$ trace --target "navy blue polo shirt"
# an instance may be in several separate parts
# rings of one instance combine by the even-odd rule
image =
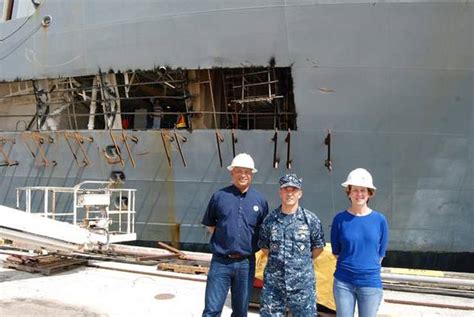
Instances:
[[[248,256],[258,251],[258,242],[259,228],[265,217],[268,213],[268,203],[264,196],[256,190],[250,187],[246,193],[241,193],[233,184],[214,193],[210,200],[202,221],[202,224],[206,226],[216,226],[210,242],[210,248],[213,254],[220,256],[224,256],[234,253],[238,253],[244,256]]]

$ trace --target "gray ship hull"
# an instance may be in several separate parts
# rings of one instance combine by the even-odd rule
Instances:
[[[0,45],[0,80],[5,81],[90,75],[99,71],[147,69],[162,65],[172,68],[196,69],[201,68],[267,66],[273,59],[277,66],[291,67],[295,107],[297,114],[297,130],[291,132],[291,171],[304,177],[303,205],[319,215],[329,238],[331,218],[348,205],[340,184],[351,169],[365,166],[373,174],[378,191],[371,206],[387,215],[390,226],[390,251],[473,252],[474,142],[473,88],[474,84],[474,1],[438,1],[377,2],[347,1],[208,1],[45,1],[31,17],[9,21],[0,26],[0,38],[16,33]],[[200,221],[212,192],[230,183],[227,170],[220,166],[214,130],[179,131],[188,141],[182,144],[187,166],[183,165],[180,153],[173,146],[171,167],[168,163],[159,131],[128,132],[140,138],[132,147],[136,168],[127,159],[124,166],[107,164],[102,151],[111,142],[108,131],[80,131],[93,136],[94,141],[86,146],[93,165],[82,167],[77,166],[60,132],[50,132],[57,142],[48,145],[47,156],[59,163],[54,167],[35,166],[32,156],[24,146],[15,145],[9,155],[21,164],[13,167],[2,167],[0,203],[11,206],[15,204],[15,187],[33,185],[71,186],[83,180],[109,178],[111,171],[124,170],[127,188],[137,188],[137,233],[140,240],[158,240],[205,244],[209,239]],[[278,205],[277,178],[287,172],[285,132],[279,132],[278,155],[282,161],[275,169],[272,160],[274,147],[272,130],[238,130],[236,150],[253,155],[259,170],[255,177],[255,186],[267,196],[272,207]],[[221,146],[224,166],[230,163],[232,156],[230,130],[220,130],[225,139]],[[331,150],[332,172],[324,166],[328,150],[324,141],[329,130],[332,136]],[[46,14],[53,18],[48,28],[39,26]],[[19,137],[19,133],[5,131],[4,136]]]

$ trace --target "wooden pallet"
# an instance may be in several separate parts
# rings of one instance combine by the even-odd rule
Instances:
[[[209,268],[209,262],[190,260],[175,260],[173,261],[164,261],[158,264],[157,269],[159,270],[177,272],[175,273],[196,274],[202,274],[207,275]]]
[[[77,259],[66,257],[53,255],[41,256],[22,256],[12,255],[7,258],[3,265],[6,268],[10,268],[22,271],[33,273],[39,273],[43,275],[49,275],[69,270],[79,266],[87,264],[87,260],[81,259]]]

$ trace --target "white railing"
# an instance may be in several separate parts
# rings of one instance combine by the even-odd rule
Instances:
[[[112,188],[112,181],[84,181],[72,187],[34,186],[21,187],[17,188],[17,197],[16,208],[27,212],[41,215],[45,217],[74,224],[97,232],[101,231],[109,236],[110,242],[128,241],[136,240],[135,225],[135,205],[136,189]],[[33,198],[40,203],[33,204]],[[58,208],[58,204],[63,206]]]

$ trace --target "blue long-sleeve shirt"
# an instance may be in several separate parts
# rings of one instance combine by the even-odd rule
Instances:
[[[382,287],[381,276],[381,261],[385,254],[388,242],[388,225],[386,219],[381,213],[374,211],[367,215],[363,216],[354,216],[347,211],[343,211],[336,215],[333,221],[331,229],[331,241],[333,254],[338,256],[336,268],[334,275],[338,280],[358,286],[363,287]]]

